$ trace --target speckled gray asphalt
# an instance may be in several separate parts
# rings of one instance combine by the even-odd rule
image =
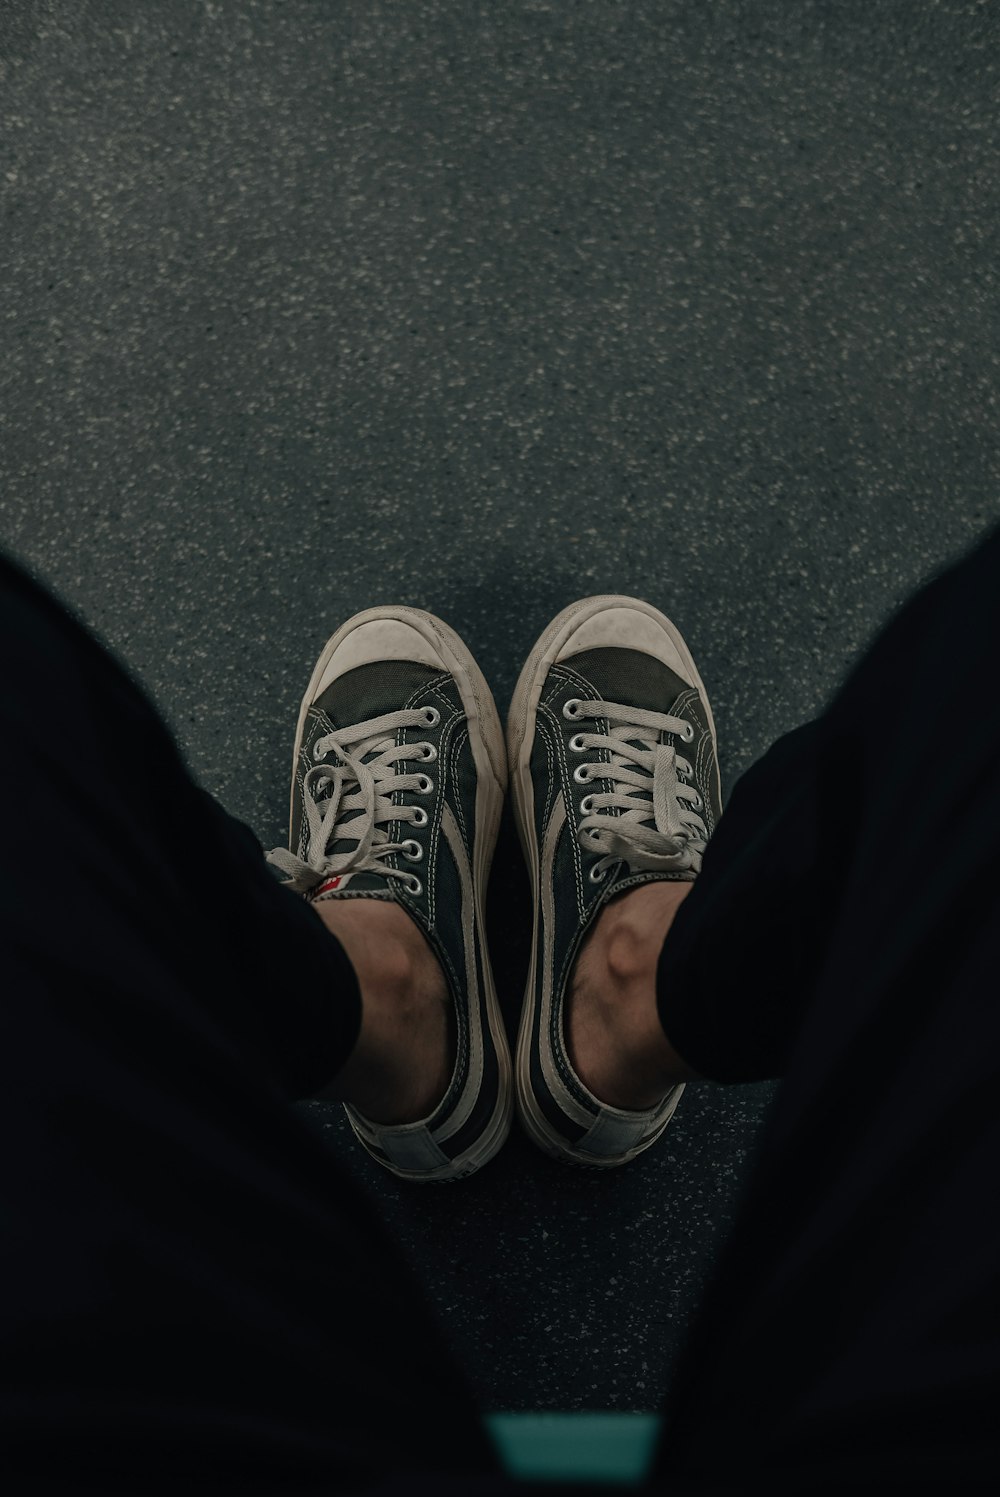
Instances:
[[[718,726],[724,795],[777,736],[817,714],[899,602],[1000,519],[998,272],[1000,13],[984,0],[571,3],[475,0],[205,0],[137,6],[124,0],[5,0],[0,12],[0,543],[70,602],[156,700],[198,780],[272,847],[285,842],[291,751],[299,703],[322,644],[355,611],[393,601],[431,609],[473,648],[504,715],[523,659],[554,614],[578,598],[609,590],[650,600],[682,629],[707,685]],[[399,1184],[362,1153],[338,1104],[300,1103],[344,1166],[369,1189],[436,1306],[477,1394],[489,1409],[657,1409],[702,1287],[732,1224],[775,1084],[689,1087],[663,1140],[630,1165],[598,1180],[548,1161],[516,1128],[500,1157],[468,1181],[444,1190]],[[530,894],[511,820],[505,818],[490,891],[494,963],[512,1039],[528,960]],[[850,816],[851,764],[840,786]]]

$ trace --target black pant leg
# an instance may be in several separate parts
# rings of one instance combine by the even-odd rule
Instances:
[[[476,1473],[497,1471],[496,1457],[434,1315],[366,1195],[336,1163],[320,1137],[288,1103],[329,1083],[353,1045],[361,1021],[357,983],[343,950],[303,901],[278,885],[252,834],[193,783],[166,728],[144,696],[85,628],[19,566],[0,557],[0,783],[4,792],[0,924],[0,1481],[9,1492],[324,1494],[358,1491],[391,1470],[449,1473],[476,1491]]]
[[[665,942],[657,979],[663,1029],[692,1066],[720,1082],[783,1076],[746,1199],[680,1365],[658,1453],[655,1485],[687,1481],[781,1490],[962,1483],[1000,1468],[1000,1219],[997,1188],[1000,1124],[1000,530],[911,598],[880,636],[819,721],[786,737],[741,779],[708,849],[702,873]]]

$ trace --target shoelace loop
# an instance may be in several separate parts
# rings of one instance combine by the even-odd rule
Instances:
[[[687,737],[692,728],[685,718],[601,700],[575,700],[572,718],[607,718],[613,725],[608,734],[584,733],[576,735],[579,748],[611,749],[611,761],[578,766],[577,782],[586,783],[580,770],[589,769],[588,780],[610,779],[616,787],[611,793],[586,795],[584,802],[590,808],[577,825],[577,839],[586,852],[605,854],[591,870],[591,877],[596,883],[612,865],[623,859],[634,870],[690,871],[692,876],[698,874],[709,834],[706,823],[696,811],[704,804],[698,791],[678,777],[693,778],[693,767],[672,744],[660,742],[661,733]],[[621,812],[616,817],[607,814],[613,807]],[[634,746],[635,739],[644,745],[641,749]]]
[[[372,871],[388,879],[411,880],[414,876],[405,870],[387,867],[384,860],[390,853],[407,850],[408,842],[391,843],[381,825],[396,819],[422,825],[418,807],[392,804],[393,791],[416,789],[428,794],[434,783],[422,772],[400,775],[395,768],[397,761],[416,758],[422,750],[432,750],[422,757],[437,757],[433,743],[396,743],[398,729],[428,725],[427,708],[402,709],[347,727],[339,727],[317,740],[313,752],[317,758],[333,753],[341,763],[316,763],[302,778],[306,821],[305,859],[282,847],[266,853],[265,860],[291,876],[282,885],[305,895],[332,875]],[[357,847],[332,855],[326,849],[340,838],[357,838]],[[329,783],[333,788],[329,795],[319,797],[313,793]]]

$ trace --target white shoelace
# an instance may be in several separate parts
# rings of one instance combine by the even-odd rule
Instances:
[[[432,744],[416,742],[397,744],[396,733],[402,727],[428,726],[427,708],[399,710],[322,736],[314,745],[313,754],[317,760],[334,751],[341,764],[316,763],[303,779],[307,831],[304,860],[283,847],[264,854],[266,860],[291,876],[284,886],[305,894],[334,874],[373,872],[388,878],[410,880],[415,876],[404,869],[386,867],[384,860],[389,853],[408,850],[409,842],[391,843],[381,824],[398,819],[425,826],[428,815],[419,807],[394,805],[391,797],[394,790],[425,789],[433,783],[423,773],[397,774],[396,761],[418,758],[433,759],[438,756]],[[340,838],[357,838],[356,848],[330,856],[326,849]],[[329,783],[333,788],[327,796],[314,794]],[[348,752],[347,745],[355,745],[353,753]]]
[[[685,719],[610,702],[576,700],[573,719],[603,717],[615,724],[608,734],[582,733],[575,738],[580,748],[612,749],[611,762],[586,763],[588,780],[609,779],[616,785],[613,793],[584,796],[590,810],[577,825],[577,838],[584,850],[593,853],[596,849],[605,854],[591,871],[595,880],[616,862],[624,858],[632,870],[699,871],[709,835],[705,821],[696,813],[703,803],[697,790],[678,777],[693,778],[693,766],[671,745],[658,742],[660,733],[690,734],[692,727]],[[637,792],[651,793],[653,799],[638,798]],[[605,814],[612,808],[620,809],[620,816]],[[635,748],[628,740],[641,741],[643,749]]]

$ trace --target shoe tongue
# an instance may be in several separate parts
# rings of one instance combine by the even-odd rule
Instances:
[[[424,686],[442,678],[441,669],[410,661],[386,660],[372,662],[352,669],[336,679],[313,703],[313,707],[323,712],[336,733],[337,726],[352,726],[400,710]],[[395,882],[373,872],[350,872],[339,876],[339,884],[333,883],[337,876],[333,875],[320,886],[333,897],[340,892],[391,894]],[[352,852],[358,845],[358,837],[340,836],[328,845],[327,852],[333,856]],[[353,820],[363,818],[363,810],[355,810],[338,820],[338,830],[347,830]],[[380,751],[372,748],[359,761],[364,764],[378,757]],[[318,801],[321,810],[332,789],[332,783]],[[346,793],[357,793],[358,786],[354,781]],[[348,751],[354,754],[354,746],[349,746]],[[327,762],[336,764],[332,756]]]
[[[605,701],[634,705],[645,710],[670,713],[678,699],[692,688],[680,676],[662,661],[644,652],[620,647],[599,647],[569,656],[566,662],[575,673],[584,677],[598,696]],[[627,787],[630,799],[637,804],[643,802],[649,805],[649,821],[653,819],[653,780],[650,774],[647,788]],[[625,740],[630,746],[648,752],[650,739],[654,736],[651,729],[646,739],[638,735]],[[655,734],[657,742],[667,742],[666,734]],[[629,760],[628,767],[636,770],[640,767]]]
[[[337,893],[345,893],[349,888],[351,893],[375,892],[384,893],[394,881],[370,871],[352,872],[330,876],[313,897],[318,898],[320,894],[333,896]],[[328,844],[327,851],[330,856],[352,853],[359,844],[359,836],[341,835]],[[348,812],[338,819],[338,830],[347,832],[354,821],[363,822],[364,811],[359,809]],[[332,782],[317,797],[317,803],[321,812],[330,797]],[[365,764],[378,757],[380,751],[376,749],[368,752],[359,762]],[[346,789],[346,794],[355,794],[358,790],[357,782],[352,781]],[[333,765],[336,760],[332,758],[327,761]]]
[[[653,808],[654,800],[652,774],[648,779],[648,788],[628,785],[618,787],[622,792],[627,794],[630,801],[637,805],[642,802],[648,803],[648,813],[643,816],[643,820],[653,820],[654,816]],[[637,738],[625,740],[630,746],[648,753],[649,743]],[[627,760],[626,767],[640,773],[644,772],[639,764],[632,760]],[[612,756],[614,760],[614,750]]]

